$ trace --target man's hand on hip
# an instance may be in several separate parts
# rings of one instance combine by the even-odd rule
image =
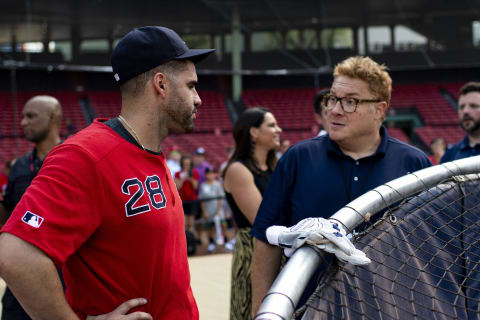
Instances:
[[[130,314],[127,314],[130,309],[146,304],[147,300],[143,298],[135,298],[137,299],[132,299],[125,302],[118,306],[116,309],[109,313],[101,315],[95,316],[88,316],[86,320],[153,320],[152,316],[147,313],[138,311]]]

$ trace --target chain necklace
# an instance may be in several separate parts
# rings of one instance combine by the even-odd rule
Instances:
[[[118,119],[132,131],[133,135],[137,142],[141,147],[144,150],[146,150],[144,146],[142,145],[138,136],[135,131],[121,115],[120,116],[119,114]]]

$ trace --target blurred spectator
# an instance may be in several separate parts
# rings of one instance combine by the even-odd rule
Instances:
[[[223,200],[222,198],[224,195],[222,186],[216,177],[216,173],[213,169],[206,167],[206,179],[204,183],[202,183],[199,189],[199,200],[203,200],[200,203],[204,220],[203,228],[207,233],[209,239],[208,252],[210,253],[214,251],[215,247],[215,243],[223,244],[225,238],[222,230],[221,221],[224,220],[223,211]]]
[[[252,284],[250,276],[250,269],[253,250],[253,239],[250,233],[251,228],[256,216],[262,197],[277,161],[275,151],[280,145],[280,134],[282,130],[278,126],[275,118],[271,112],[264,108],[251,108],[242,113],[234,125],[233,132],[235,143],[235,150],[224,172],[224,186],[227,200],[233,212],[235,221],[238,228],[232,262],[230,319],[243,319],[247,320],[252,318],[251,304],[252,300]]]
[[[432,139],[430,146],[431,151],[432,153],[433,154],[429,156],[429,158],[433,165],[439,164],[445,152],[446,148],[446,144],[444,139],[440,137],[439,137]]]
[[[280,142],[280,146],[276,154],[277,155],[277,159],[281,159],[280,158],[288,149],[291,145],[291,144],[290,140],[286,139]]]
[[[67,117],[65,120],[67,132],[67,137],[68,137],[76,133],[76,129],[71,120],[71,119]]]
[[[458,109],[458,114],[461,126],[466,133],[466,137],[455,145],[447,149],[441,160],[441,163],[447,162],[463,158],[480,155],[480,82],[469,82],[462,87],[459,92]]]
[[[326,94],[330,92],[330,89],[326,88],[317,92],[315,96],[313,104],[314,106],[314,113],[315,119],[319,127],[319,131],[317,135],[318,136],[324,135],[328,133],[328,131],[326,123],[326,115],[327,111],[323,106],[323,99]]]
[[[174,177],[177,172],[181,171],[181,167],[180,162],[182,156],[177,146],[174,146],[170,148],[170,152],[168,156],[167,165],[171,173],[172,177]]]
[[[225,223],[222,224],[224,227],[226,223],[226,229],[233,231],[233,234],[228,242],[225,243],[225,248],[230,251],[233,251],[236,239],[235,236],[236,230],[236,226],[234,222],[233,215],[232,211],[227,201],[223,201],[223,211],[225,218]],[[223,181],[222,176],[223,178],[224,171],[229,161],[233,154],[234,150],[233,146],[228,146],[226,149],[227,159],[220,166],[220,179],[223,186]],[[223,234],[226,234],[225,229]]]
[[[205,180],[205,171],[207,167],[210,168],[214,168],[211,164],[206,161],[205,156],[206,150],[202,147],[200,147],[195,150],[193,158],[193,164],[194,168],[198,171],[199,176],[199,180],[198,182],[200,186]]]
[[[9,174],[5,197],[0,208],[0,223],[4,223],[6,219],[14,208],[29,185],[40,169],[44,159],[53,147],[60,143],[60,130],[62,115],[61,105],[55,97],[45,96],[36,96],[27,101],[23,109],[22,114],[21,125],[26,139],[36,144],[34,149],[18,159],[12,166]]]
[[[186,229],[192,233],[198,240],[199,236],[195,229],[195,219],[199,211],[197,199],[197,191],[199,178],[199,174],[197,170],[193,168],[192,159],[190,155],[184,154],[181,158],[180,162],[181,166],[181,171],[178,171],[175,175],[175,183],[176,185],[183,203],[184,214],[185,214]]]
[[[34,149],[21,157],[12,165],[8,177],[8,183],[5,192],[4,198],[0,207],[0,225],[5,223],[5,222],[40,169],[46,156],[55,146],[61,142],[60,135],[60,130],[62,118],[62,111],[61,106],[56,98],[49,96],[35,96],[26,102],[22,112],[21,125],[26,139],[34,143],[35,145]],[[30,319],[14,296],[11,291],[7,287],[2,302],[3,306],[2,319],[16,319],[14,320]]]

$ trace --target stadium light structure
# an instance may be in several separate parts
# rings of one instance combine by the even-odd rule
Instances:
[[[363,222],[368,220],[374,214],[386,208],[420,192],[433,187],[445,180],[456,176],[480,173],[480,155],[450,162],[420,170],[406,175],[391,181],[372,190],[357,198],[330,217],[340,222],[346,228],[347,233]],[[297,304],[308,282],[320,264],[323,252],[319,252],[311,247],[306,246],[299,249],[294,253],[280,273],[265,297],[256,315],[254,320],[290,320]]]

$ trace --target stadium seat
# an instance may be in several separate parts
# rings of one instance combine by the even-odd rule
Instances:
[[[444,125],[457,125],[457,115],[455,109],[441,96],[439,89],[444,84],[416,84],[414,85],[397,85],[393,87],[391,103],[392,108],[396,109],[409,108],[415,107],[423,118],[427,126]]]
[[[448,145],[454,144],[458,142],[465,137],[465,132],[458,126],[447,126],[439,127],[427,126],[425,127],[417,128],[416,131],[420,138],[424,141],[426,145],[430,145],[431,141],[435,138],[442,137]]]

